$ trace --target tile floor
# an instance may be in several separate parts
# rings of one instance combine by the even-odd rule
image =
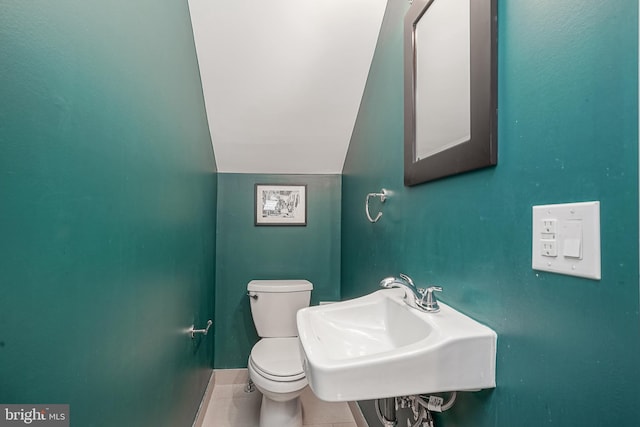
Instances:
[[[258,427],[260,402],[262,397],[258,390],[251,393],[245,393],[244,389],[247,382],[237,383],[244,378],[240,376],[230,380],[222,375],[217,375],[224,378],[216,378],[216,383],[206,409],[202,423],[202,427]],[[316,398],[308,387],[302,392],[301,399],[303,414],[303,426],[308,427],[356,427],[357,425],[347,403],[324,402]]]

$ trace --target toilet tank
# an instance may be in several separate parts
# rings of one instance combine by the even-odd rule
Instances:
[[[296,320],[296,314],[298,310],[309,306],[311,293],[313,286],[308,280],[251,280],[247,286],[252,316],[259,337],[293,337],[298,336]]]

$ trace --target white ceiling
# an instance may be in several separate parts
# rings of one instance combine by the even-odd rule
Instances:
[[[341,173],[348,146],[369,70],[387,0],[189,0],[194,35],[211,135],[218,171],[222,173],[324,174]]]

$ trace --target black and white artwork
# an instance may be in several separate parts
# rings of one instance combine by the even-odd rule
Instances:
[[[256,184],[255,189],[255,225],[295,225],[306,226],[306,185],[278,185]]]

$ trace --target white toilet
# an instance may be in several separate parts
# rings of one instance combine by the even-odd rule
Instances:
[[[260,413],[260,427],[302,427],[302,414],[299,396],[308,383],[303,370],[297,332],[296,314],[299,309],[309,306],[312,284],[305,280],[252,280],[247,287],[253,320],[258,334],[261,338],[252,349],[248,364],[248,369],[251,380],[263,395]]]

